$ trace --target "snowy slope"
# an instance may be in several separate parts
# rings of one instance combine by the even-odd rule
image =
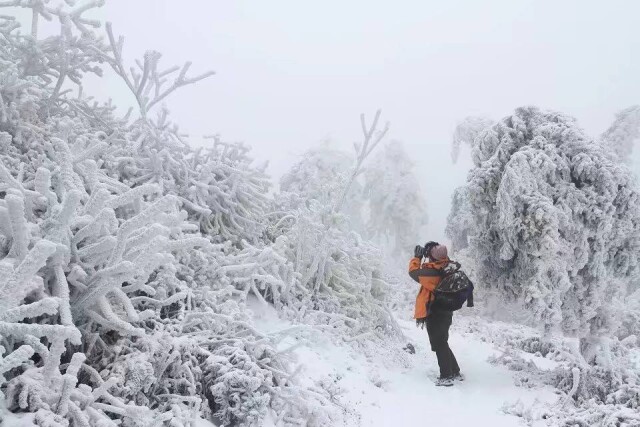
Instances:
[[[469,425],[498,427],[523,425],[520,418],[503,413],[501,409],[506,403],[511,404],[519,400],[527,406],[536,399],[553,403],[557,398],[550,388],[528,389],[516,387],[511,374],[506,368],[490,364],[486,358],[499,353],[492,345],[470,336],[455,326],[455,318],[450,342],[466,377],[465,381],[450,388],[441,388],[433,385],[437,374],[437,365],[435,357],[429,348],[426,331],[416,328],[412,321],[399,320],[408,339],[416,347],[416,354],[407,356],[405,367],[401,362],[394,365],[385,359],[385,355],[368,357],[346,344],[332,342],[328,337],[320,337],[312,342],[291,336],[281,344],[283,348],[294,344],[298,340],[300,345],[295,352],[302,367],[298,380],[311,385],[331,383],[330,389],[336,393],[335,401],[342,409],[334,425],[357,426],[404,426],[425,424],[429,419],[440,427]],[[292,327],[287,321],[279,319],[273,309],[252,303],[255,323],[265,333],[271,333]],[[468,319],[460,319],[463,324]]]

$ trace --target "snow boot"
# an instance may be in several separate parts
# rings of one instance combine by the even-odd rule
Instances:
[[[454,381],[453,377],[446,377],[444,378],[440,377],[436,380],[435,385],[437,386],[446,387],[450,387],[454,385]]]
[[[452,378],[453,378],[454,381],[459,381],[461,382],[465,380],[465,377],[459,372],[457,373],[455,373]]]

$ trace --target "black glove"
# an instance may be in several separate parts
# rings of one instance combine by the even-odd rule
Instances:
[[[422,246],[418,245],[417,245],[414,250],[414,257],[422,259],[424,254],[424,249]]]

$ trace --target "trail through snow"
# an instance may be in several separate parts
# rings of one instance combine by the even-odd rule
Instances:
[[[416,347],[416,353],[410,356],[409,366],[388,366],[381,357],[365,357],[346,345],[338,345],[327,339],[304,344],[295,350],[299,361],[305,368],[298,378],[314,387],[320,382],[333,383],[340,391],[335,397],[346,413],[346,426],[394,426],[435,425],[439,427],[470,426],[510,427],[523,425],[520,418],[503,413],[501,409],[505,403],[513,403],[519,400],[526,404],[532,403],[536,399],[551,403],[558,399],[550,388],[525,389],[515,385],[511,373],[504,367],[491,365],[487,360],[488,356],[500,354],[492,345],[456,331],[454,316],[454,326],[451,331],[450,344],[466,377],[465,381],[448,388],[434,386],[434,381],[438,374],[437,361],[429,346],[426,330],[418,329],[412,321],[399,321],[408,339]],[[256,323],[265,332],[271,332],[291,327],[289,323],[279,319],[271,309],[254,305],[252,309],[256,315]],[[286,340],[282,347],[292,345],[295,341]]]
[[[439,427],[450,426],[489,426],[496,427],[521,425],[519,418],[502,413],[501,409],[505,402],[513,402],[519,399],[525,403],[532,402],[537,398],[551,401],[555,400],[555,395],[548,389],[526,390],[515,386],[511,374],[507,369],[492,365],[486,361],[488,357],[498,353],[491,345],[458,333],[453,329],[449,343],[456,356],[466,380],[448,388],[436,387],[433,381],[438,375],[437,361],[429,346],[426,331],[416,328],[412,321],[402,323],[405,333],[416,347],[415,362],[411,368],[388,371],[388,385],[375,396],[376,401],[371,403],[370,408],[362,407],[362,426],[404,426],[417,425],[428,420],[435,421]]]

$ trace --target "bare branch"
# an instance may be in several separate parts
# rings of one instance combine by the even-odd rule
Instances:
[[[363,171],[362,167],[365,160],[370,155],[387,133],[390,126],[389,122],[386,123],[384,129],[376,134],[378,124],[381,114],[380,108],[376,113],[373,121],[370,127],[367,127],[364,114],[361,114],[360,121],[363,134],[363,142],[360,144],[354,142],[354,147],[356,151],[356,163],[339,199],[336,202],[333,208],[335,214],[341,210],[352,185],[355,180]],[[372,144],[372,137],[376,136]]]

